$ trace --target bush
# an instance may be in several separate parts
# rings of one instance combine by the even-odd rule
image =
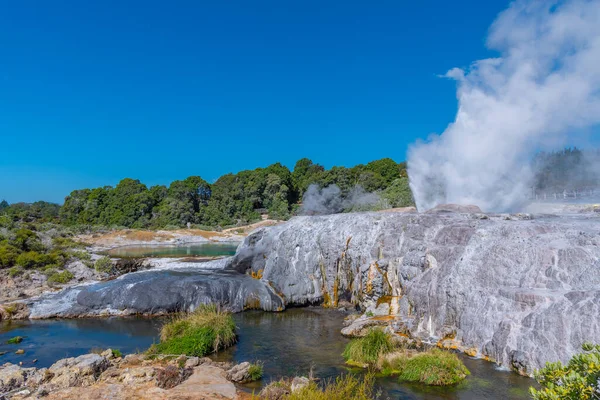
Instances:
[[[85,251],[81,250],[72,250],[74,251],[70,251],[69,255],[82,261],[91,261],[91,254]]]
[[[399,380],[407,382],[419,382],[428,385],[442,386],[449,385],[453,385],[465,379],[470,373],[456,354],[450,352],[437,349],[433,349],[415,354],[405,353],[396,358],[391,361],[389,366],[394,372],[399,374]]]
[[[63,250],[75,248],[82,248],[86,247],[86,244],[81,242],[76,241],[69,237],[58,236],[53,238],[53,246],[58,249],[63,249]]]
[[[94,263],[94,267],[97,272],[110,274],[113,270],[113,264],[111,259],[107,256],[104,256],[100,258]]]
[[[164,325],[161,331],[160,342],[149,349],[149,354],[162,354],[196,356],[202,357],[208,354],[230,346],[236,342],[235,324],[230,313],[220,311],[215,305],[203,305],[191,313],[181,315]]]
[[[17,248],[13,246],[6,244],[2,244],[4,245],[0,245],[0,268],[7,268],[13,266],[16,262],[19,252]]]
[[[394,350],[394,346],[391,335],[378,328],[372,328],[365,337],[354,339],[347,345],[344,351],[343,356],[346,361],[351,363],[370,364],[375,364],[381,355],[388,353]]]
[[[249,371],[250,380],[252,381],[256,381],[261,379],[263,375],[263,365],[259,362],[255,363],[252,363],[249,368],[248,373]]]
[[[74,276],[70,271],[56,272],[56,271],[48,275],[48,283],[66,284],[74,278]]]
[[[585,400],[597,398],[600,384],[600,345],[595,345],[587,343],[582,346],[583,352],[573,356],[566,366],[560,362],[552,363],[546,363],[545,367],[535,372],[534,377],[542,387],[539,391],[531,386],[530,393],[534,400],[577,399]]]
[[[36,251],[29,251],[20,254],[16,260],[16,264],[26,269],[38,269],[49,266],[60,268],[65,264],[65,258],[63,253],[59,251],[54,251],[50,253],[46,254],[40,253]]]
[[[373,386],[374,386],[374,379],[373,375],[369,374],[360,379],[348,373],[347,375],[338,377],[335,381],[327,383],[324,388],[320,388],[317,384],[313,382],[301,389],[284,397],[287,400],[371,400],[375,398]]]
[[[112,349],[112,353],[113,357],[117,358],[121,358],[123,356],[121,351],[117,349]]]

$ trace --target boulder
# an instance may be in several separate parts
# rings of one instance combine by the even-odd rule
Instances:
[[[23,368],[14,364],[8,363],[0,366],[0,393],[3,393],[15,390],[25,386],[29,378],[36,372],[36,368]]]
[[[359,318],[352,321],[348,326],[344,327],[341,331],[342,335],[349,337],[362,337],[366,335],[371,328],[376,327],[384,327],[388,326],[393,319],[393,317],[372,317],[372,318],[363,316]]]
[[[291,384],[291,392],[293,393],[298,391],[302,389],[310,384],[310,382],[309,378],[305,377],[294,377]]]
[[[227,379],[233,382],[240,383],[246,382],[250,380],[250,375],[249,371],[251,364],[248,362],[243,362],[234,366],[227,371]]]
[[[197,366],[200,365],[200,358],[198,357],[189,357],[185,363],[185,367],[188,368],[192,368]]]
[[[63,388],[89,385],[96,381],[99,376],[111,365],[108,359],[98,354],[87,354],[74,358],[67,358],[58,361],[48,369],[48,373],[51,377],[48,385],[53,388]]]

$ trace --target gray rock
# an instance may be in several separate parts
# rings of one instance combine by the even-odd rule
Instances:
[[[59,360],[48,369],[48,374],[51,378],[46,387],[54,389],[88,385],[93,383],[100,375],[103,372],[110,366],[110,362],[103,356],[96,354],[88,354],[73,358],[68,358]]]
[[[36,372],[36,368],[23,368],[14,364],[8,363],[0,366],[0,393],[4,393],[16,390],[25,386],[29,378]]]
[[[249,371],[251,364],[248,362],[243,362],[234,366],[228,370],[226,375],[227,379],[233,382],[241,383],[246,382],[250,380],[250,375]]]
[[[366,335],[371,328],[376,327],[383,327],[387,326],[391,322],[388,320],[376,319],[365,317],[364,316],[354,320],[347,326],[341,330],[342,335],[349,337],[362,337]]]
[[[197,366],[200,365],[200,358],[198,357],[189,357],[185,363],[185,368],[192,368]]]
[[[292,393],[297,392],[297,391],[302,389],[310,384],[310,382],[309,378],[305,377],[294,377],[291,384],[291,391]]]

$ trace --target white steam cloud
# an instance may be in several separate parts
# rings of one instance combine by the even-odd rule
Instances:
[[[316,184],[311,184],[303,195],[302,206],[300,213],[302,215],[322,215],[338,213],[345,211],[362,211],[371,210],[375,208],[385,208],[380,197],[377,193],[371,193],[367,192],[359,185],[355,185],[346,196],[343,196],[340,188],[334,184],[322,188]]]
[[[501,54],[498,58],[480,60],[473,63],[467,71],[455,68],[447,72],[445,76],[456,80],[459,106],[455,121],[439,136],[434,136],[427,142],[418,143],[409,148],[408,167],[411,187],[419,210],[429,209],[440,203],[477,204],[485,211],[508,211],[521,208],[531,189],[532,173],[530,163],[532,154],[541,149],[562,145],[570,135],[581,132],[600,122],[600,0],[538,1],[515,1],[497,19],[490,28],[487,46]]]

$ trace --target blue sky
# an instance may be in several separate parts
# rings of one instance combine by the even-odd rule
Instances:
[[[136,178],[150,186],[197,174],[211,182],[225,173],[254,168],[279,161],[292,168],[296,160],[305,156],[328,167],[335,165],[349,166],[384,157],[404,161],[408,144],[433,132],[441,133],[457,112],[455,82],[437,77],[453,67],[467,67],[472,61],[494,55],[484,47],[487,30],[497,14],[508,6],[508,1],[468,1],[459,2],[435,1],[406,2],[402,1],[251,1],[138,1],[26,1],[4,2],[0,18],[0,197],[10,202],[44,200],[61,202],[72,189],[115,184],[124,177]]]

